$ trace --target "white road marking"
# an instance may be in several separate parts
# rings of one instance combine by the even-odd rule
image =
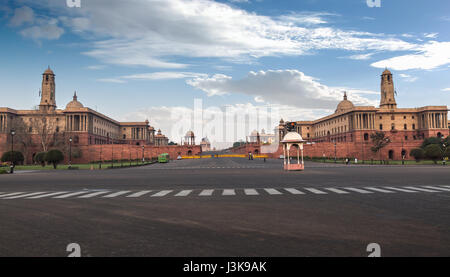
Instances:
[[[21,194],[26,192],[14,192],[16,193],[11,193],[0,195],[0,197],[4,197],[16,195]]]
[[[304,188],[304,189],[309,191],[315,194],[327,194],[327,192],[324,192],[314,188]]]
[[[167,195],[173,191],[174,190],[164,190],[162,191],[161,191],[155,194],[151,195],[151,197],[162,197]]]
[[[365,189],[366,189],[379,192],[386,193],[395,193],[397,192],[382,189],[373,187],[365,187]]]
[[[47,193],[45,192],[36,192],[32,193],[24,194],[13,196],[12,196],[4,198],[2,199],[16,199],[24,197],[33,196],[40,194]]]
[[[345,191],[335,188],[325,188],[325,189],[330,191],[333,192],[340,194],[349,194],[349,192]]]
[[[421,191],[428,192],[439,192],[439,191],[427,189],[414,187],[410,186],[406,187],[404,187],[408,189]]]
[[[75,192],[71,193],[58,196],[52,198],[58,199],[67,198],[73,196],[79,195],[87,193],[89,193],[89,191],[77,191],[79,192]]]
[[[127,196],[125,197],[135,198],[140,197],[151,192],[151,190],[145,190],[147,191],[143,191],[137,192]]]
[[[424,186],[425,188],[436,189],[437,190],[450,191],[450,189],[440,187],[432,186]]]
[[[61,194],[68,193],[67,191],[62,191],[64,192],[56,192],[40,195],[31,197],[27,197],[27,199],[38,199],[46,197],[48,197]]]
[[[227,196],[231,196],[236,195],[236,193],[234,189],[224,189],[222,195]]]
[[[189,195],[192,191],[193,190],[182,190],[182,191],[175,195],[175,196],[180,197],[184,197]]]
[[[110,191],[98,191],[100,192],[95,192],[88,194],[77,197],[79,198],[90,198],[103,194],[110,193]]]
[[[364,194],[368,194],[373,193],[373,192],[365,190],[364,190],[357,188],[345,187],[344,189],[360,193]]]
[[[268,194],[273,195],[280,195],[283,194],[279,191],[275,189],[269,188],[265,189],[264,189]]]
[[[244,193],[247,195],[259,195],[259,193],[254,189],[244,189]]]
[[[410,193],[417,193],[418,191],[409,190],[401,188],[393,187],[383,187],[385,188],[398,191]]]
[[[290,192],[290,193],[295,195],[304,194],[304,193],[296,189],[292,188],[285,188],[286,191]]]
[[[211,196],[213,194],[214,190],[210,189],[211,190],[204,190],[198,195],[201,196]]]
[[[130,191],[121,191],[107,195],[103,196],[103,198],[112,198],[125,194],[132,192]]]

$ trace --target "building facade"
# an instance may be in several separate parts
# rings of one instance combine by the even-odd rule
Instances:
[[[0,152],[7,152],[6,146],[11,143],[10,132],[14,129],[16,133],[16,149],[26,152],[31,151],[33,156],[38,151],[46,151],[51,148],[61,148],[67,146],[69,138],[73,146],[83,146],[109,144],[121,144],[139,146],[168,146],[168,138],[159,133],[155,137],[155,129],[149,125],[149,121],[139,122],[120,122],[82,105],[75,91],[72,101],[66,105],[65,109],[57,109],[56,102],[56,88],[54,72],[49,68],[42,74],[41,100],[39,106],[34,110],[17,110],[9,108],[0,108]],[[31,153],[24,153],[25,157]]]
[[[349,151],[338,151],[338,156],[344,153],[362,158],[372,157],[370,149],[370,135],[376,132],[382,132],[391,139],[391,144],[387,146],[387,158],[392,159],[408,158],[409,150],[420,145],[425,138],[438,136],[445,137],[449,135],[448,106],[429,106],[414,108],[398,108],[395,98],[394,82],[392,73],[387,69],[381,74],[380,106],[356,106],[350,101],[345,93],[333,114],[311,121],[284,122],[282,119],[277,129],[279,142],[287,132],[287,127],[293,128],[297,132],[310,144],[314,145],[313,153],[317,156],[325,155],[326,149],[320,149],[322,143],[327,143],[335,148],[343,146],[335,143],[350,143],[346,147]]]

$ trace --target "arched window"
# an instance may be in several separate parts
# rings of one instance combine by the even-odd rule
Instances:
[[[366,142],[369,138],[369,137],[368,133],[365,133],[364,135],[364,139]]]

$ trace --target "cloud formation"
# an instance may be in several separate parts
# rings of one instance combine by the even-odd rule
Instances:
[[[187,81],[188,84],[207,93],[208,96],[219,95],[223,95],[233,93],[239,93],[249,95],[255,97],[256,102],[262,102],[294,106],[298,108],[313,109],[334,109],[343,96],[343,90],[340,88],[329,87],[320,83],[315,79],[297,70],[270,70],[266,71],[251,72],[245,77],[239,80],[235,80],[230,76],[219,74],[209,77],[199,77]],[[354,90],[353,93],[350,89],[350,98],[355,104],[362,105],[374,105],[375,102],[361,96],[361,91]]]

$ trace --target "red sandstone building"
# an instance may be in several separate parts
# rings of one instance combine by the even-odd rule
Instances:
[[[414,108],[397,108],[392,72],[386,69],[381,76],[380,107],[368,106],[355,106],[344,93],[344,98],[338,105],[334,114],[312,121],[281,122],[277,129],[280,142],[287,131],[287,126],[293,124],[294,129],[309,143],[305,147],[305,155],[312,157],[355,157],[359,159],[392,159],[397,160],[410,159],[409,154],[410,150],[420,146],[425,138],[436,136],[445,137],[449,135],[448,106],[429,106]],[[383,132],[391,141],[381,152],[376,154],[371,151],[372,143],[369,136],[376,132]]]
[[[168,138],[159,131],[155,136],[155,129],[149,125],[149,121],[141,122],[119,122],[94,110],[83,106],[75,93],[72,101],[67,104],[64,110],[56,109],[56,97],[55,74],[49,67],[43,74],[40,106],[34,110],[16,110],[9,108],[0,108],[0,154],[9,150],[12,140],[10,134],[12,129],[16,131],[15,141],[15,149],[22,152],[29,163],[37,152],[46,151],[53,148],[57,148],[66,151],[71,138],[75,162],[86,162],[111,159],[133,159],[148,158],[159,153],[168,152],[175,156],[181,154],[201,152],[200,148],[192,144],[188,150],[183,147],[168,147]],[[115,147],[117,153],[114,153],[114,145],[120,145]],[[102,146],[109,143],[112,147]]]

